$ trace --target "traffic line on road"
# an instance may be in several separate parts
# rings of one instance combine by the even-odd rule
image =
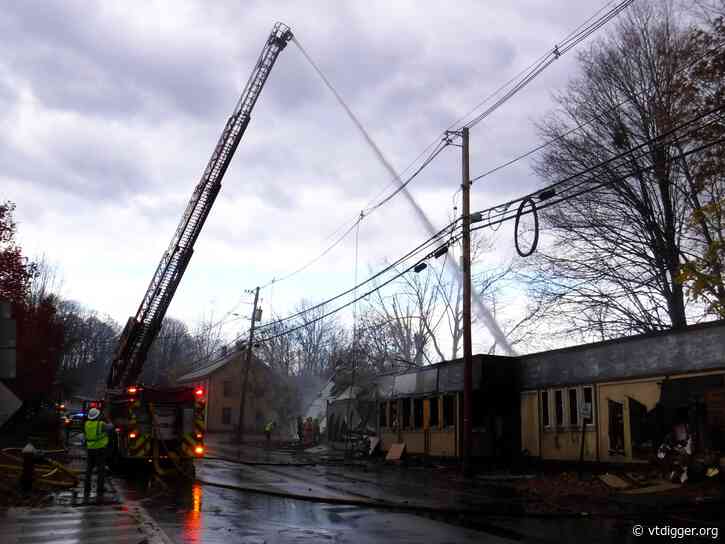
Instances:
[[[131,508],[115,505],[100,505],[76,508],[62,507],[54,507],[34,509],[18,508],[8,510],[0,527],[0,542],[11,544],[39,543],[44,544],[122,544],[143,542],[169,544],[162,532],[152,530],[147,514],[138,507]]]

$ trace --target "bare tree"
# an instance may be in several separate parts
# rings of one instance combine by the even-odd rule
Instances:
[[[61,362],[57,378],[65,385],[67,390],[80,394],[92,395],[96,394],[96,387],[104,382],[110,366],[120,331],[120,326],[107,316],[103,317],[73,301],[61,300],[58,305],[58,316],[63,324],[64,338]]]
[[[58,267],[50,263],[45,255],[43,255],[33,262],[33,274],[32,281],[30,285],[30,293],[29,301],[31,305],[36,306],[42,301],[54,296],[56,300],[61,298],[63,286],[63,279]]]
[[[223,321],[216,319],[212,313],[210,314],[203,314],[198,320],[191,334],[193,341],[195,361],[208,361],[219,355],[221,349],[224,344],[223,325]]]
[[[671,4],[667,2],[635,3],[612,33],[579,56],[581,73],[557,99],[559,108],[539,125],[541,136],[552,143],[535,165],[535,170],[546,183],[576,175],[580,172],[592,168],[597,182],[606,186],[561,203],[544,212],[545,230],[554,242],[531,259],[531,294],[545,306],[555,309],[556,314],[567,321],[566,330],[604,338],[686,325],[688,315],[682,286],[677,280],[688,244],[690,202],[686,196],[686,180],[678,155],[678,145],[688,145],[692,133],[674,131],[679,124],[689,120],[684,88],[685,68],[693,61],[687,33],[678,26]],[[610,158],[605,166],[594,168]]]
[[[311,309],[313,305],[307,301],[303,300],[294,311],[301,314],[290,327],[296,329],[292,334],[295,351],[295,370],[298,375],[328,376],[334,369],[332,362],[334,354],[346,343],[346,332],[334,318],[330,317],[324,318],[325,307],[321,306],[317,308]]]
[[[283,375],[290,375],[295,371],[294,366],[296,347],[295,349],[294,339],[291,334],[284,334],[286,327],[284,322],[279,322],[279,316],[272,316],[270,325],[266,327],[260,336],[257,343],[258,347],[256,353],[259,358],[273,369]]]
[[[150,349],[144,367],[141,378],[142,382],[149,385],[167,386],[173,384],[178,376],[185,370],[189,363],[195,356],[195,343],[185,323],[174,318],[166,317],[163,321],[159,334]]]

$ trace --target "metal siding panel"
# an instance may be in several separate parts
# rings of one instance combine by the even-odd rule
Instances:
[[[416,386],[416,394],[426,394],[436,392],[437,388],[437,381],[438,369],[436,368],[423,370],[417,373]]]
[[[416,390],[417,378],[416,373],[409,373],[395,376],[394,389],[393,395],[397,397],[400,396],[407,396],[415,394]]]
[[[691,372],[721,368],[725,368],[725,325],[641,338],[627,339],[602,345],[585,346],[569,351],[544,352],[523,358],[521,362],[522,378],[522,387],[527,390],[552,385],[566,385],[598,382],[621,379]]]

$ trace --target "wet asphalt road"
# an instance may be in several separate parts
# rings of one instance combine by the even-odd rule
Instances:
[[[409,514],[346,506],[323,504],[247,493],[197,484],[165,491],[157,490],[155,495],[143,498],[138,486],[126,490],[129,496],[140,501],[173,543],[255,543],[372,543],[385,542],[408,543],[482,543],[502,543],[515,541],[504,537],[471,530]]]
[[[157,483],[116,479],[120,494],[144,507],[173,543],[315,543],[320,542],[353,543],[393,542],[398,543],[480,543],[527,542],[544,543],[573,542],[630,544],[663,540],[632,535],[635,523],[692,527],[722,525],[721,506],[711,505],[712,514],[699,523],[688,519],[684,512],[678,518],[637,520],[637,516],[545,519],[533,516],[483,517],[477,520],[461,520],[374,508],[306,501],[218,487],[199,483],[180,483],[174,488],[165,488]],[[350,494],[350,482],[324,476],[307,468],[283,467],[251,467],[207,460],[198,467],[199,477],[229,485],[281,486],[299,493],[324,494]],[[368,495],[371,489],[361,479],[353,479],[354,489]],[[692,540],[699,542],[713,542],[711,538]]]

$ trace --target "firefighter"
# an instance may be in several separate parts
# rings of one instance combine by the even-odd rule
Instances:
[[[109,435],[113,430],[113,425],[100,419],[101,412],[96,408],[91,408],[88,412],[88,418],[84,425],[84,434],[87,452],[87,463],[84,487],[84,498],[87,499],[90,493],[92,475],[94,467],[98,468],[97,479],[97,493],[99,497],[104,493],[104,485],[106,454],[107,448],[109,441]]]
[[[320,424],[319,420],[316,416],[312,421],[313,427],[313,442],[316,446],[319,443],[320,439]]]
[[[264,430],[266,438],[266,443],[268,449],[271,445],[271,435],[276,425],[276,423],[274,420],[270,420],[265,426]]]
[[[304,446],[307,447],[312,446],[314,438],[313,429],[313,424],[312,417],[307,417],[304,424]]]
[[[298,416],[297,419],[297,432],[299,440],[302,444],[303,441],[304,435],[304,425],[303,421],[302,416]]]

